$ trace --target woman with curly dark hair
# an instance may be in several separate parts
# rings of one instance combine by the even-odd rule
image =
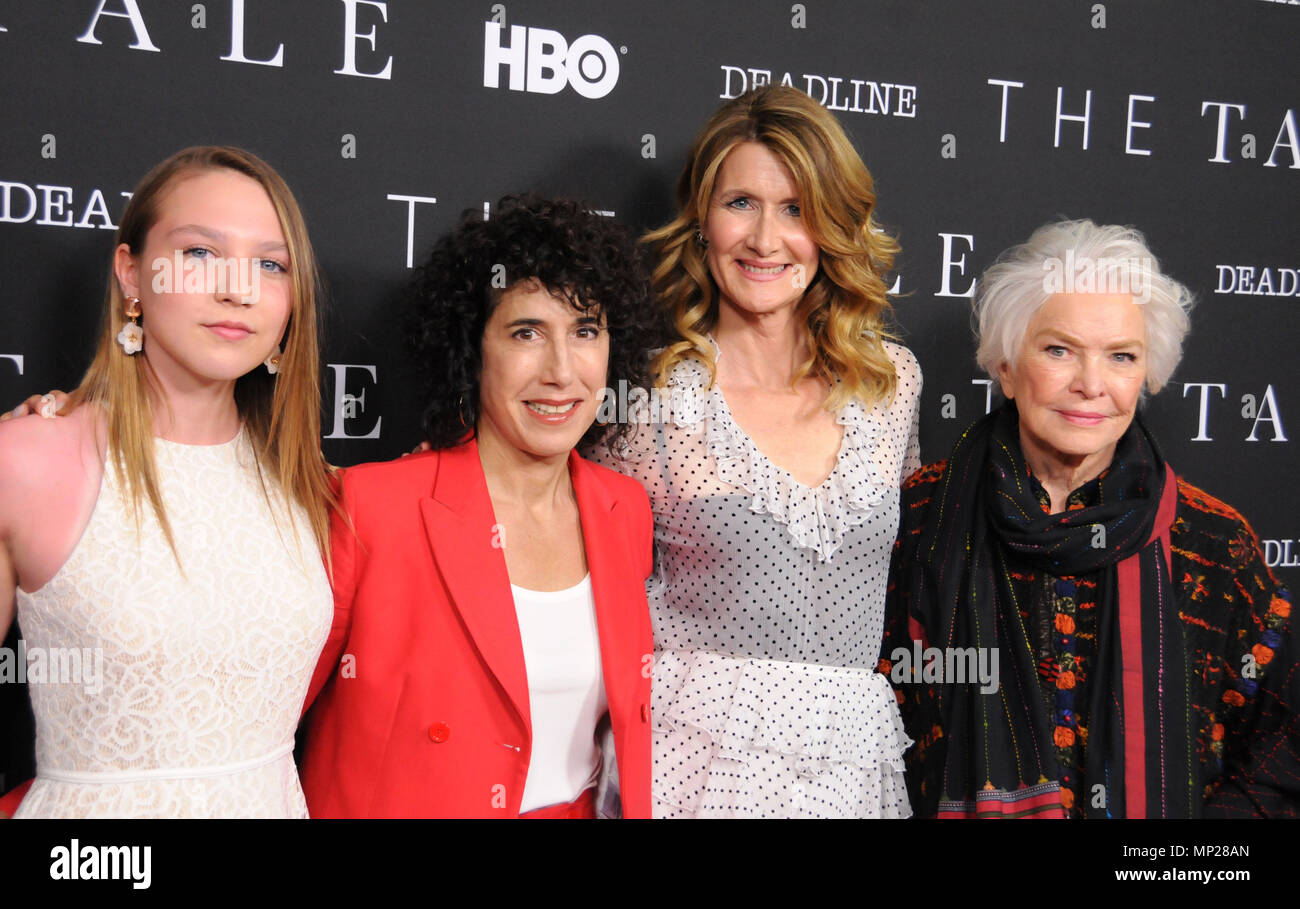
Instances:
[[[607,385],[645,385],[651,316],[647,284],[631,237],[621,226],[574,203],[526,196],[503,199],[491,221],[472,213],[436,244],[416,283],[409,333],[425,390],[424,429],[432,450],[390,462],[349,468],[340,481],[343,513],[332,528],[336,619],[311,688],[321,694],[312,711],[302,777],[314,816],[587,817],[620,814],[632,817],[650,816],[649,661],[653,646],[643,584],[652,567],[652,519],[646,494],[638,482],[586,461],[573,449],[604,438],[604,428],[594,424]]]

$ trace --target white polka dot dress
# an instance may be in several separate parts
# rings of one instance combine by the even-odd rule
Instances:
[[[922,374],[913,355],[901,346],[885,343],[899,380],[893,400],[868,408],[855,398],[837,412],[844,434],[836,466],[820,487],[808,488],[768,460],[734,422],[720,388],[708,388],[708,371],[693,359],[678,365],[664,390],[637,414],[638,434],[622,458],[601,457],[604,462],[643,481],[655,514],[655,574],[647,584],[656,648],[653,695],[655,814],[660,817],[907,817],[910,813],[902,773],[907,739],[889,681],[875,671],[881,643],[888,566],[898,524],[900,481],[920,465],[916,431]]]

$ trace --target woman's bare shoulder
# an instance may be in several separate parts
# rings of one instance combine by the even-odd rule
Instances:
[[[80,477],[97,482],[100,468],[104,421],[97,408],[83,405],[66,416],[47,418],[34,414],[0,422],[0,502],[30,500],[45,490],[75,484]]]
[[[100,454],[104,432],[103,411],[96,406],[85,406],[64,417],[46,418],[36,415],[7,420],[0,424],[0,545],[4,548],[14,581],[33,591],[46,584],[68,557],[84,529],[95,504],[103,471]]]

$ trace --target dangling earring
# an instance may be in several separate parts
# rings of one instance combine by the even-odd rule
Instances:
[[[141,314],[138,297],[130,296],[125,299],[125,315],[128,320],[116,337],[117,342],[121,345],[126,355],[134,355],[142,349],[144,333],[142,328],[137,321]]]
[[[264,360],[264,364],[269,374],[274,375],[278,373],[279,365],[281,354],[281,350],[278,345],[273,352]]]
[[[695,234],[695,238],[698,245],[707,248],[708,244],[708,239],[702,234],[702,228],[697,227]]]

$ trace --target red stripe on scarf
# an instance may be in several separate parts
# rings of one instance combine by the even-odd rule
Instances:
[[[1126,817],[1145,819],[1147,803],[1146,747],[1144,697],[1145,692],[1142,659],[1142,603],[1140,551],[1117,564],[1124,715]],[[1151,536],[1146,545],[1151,545],[1157,538],[1161,540],[1167,569],[1171,575],[1170,531],[1177,504],[1177,478],[1166,464],[1165,485]]]

